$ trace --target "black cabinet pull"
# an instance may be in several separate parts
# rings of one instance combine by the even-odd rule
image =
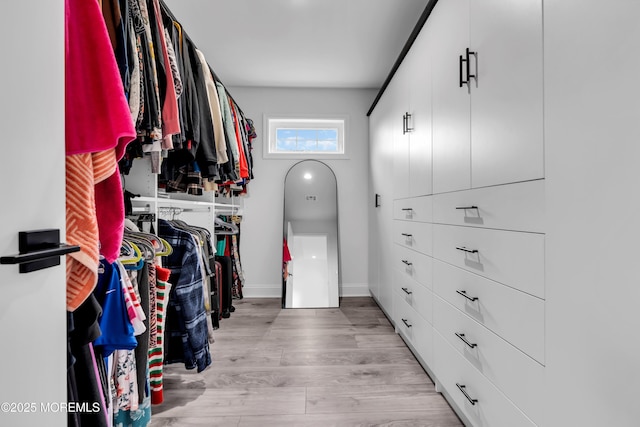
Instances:
[[[454,209],[459,210],[478,210],[478,207],[476,206],[464,206],[462,207],[457,207]]]
[[[413,293],[407,289],[409,288],[404,287],[402,288],[401,288],[407,295],[411,295]]]
[[[407,117],[405,113],[403,116],[403,125],[402,127],[403,135],[406,134],[407,130]]]
[[[477,347],[477,344],[475,343],[471,343],[465,338],[465,334],[455,333],[456,336],[462,340],[465,344],[471,348],[473,348]]]
[[[472,78],[477,82],[477,53],[471,51],[467,47],[465,51],[465,56],[461,55],[459,57],[459,88],[466,84],[470,94],[471,89],[470,82]],[[476,61],[476,73],[471,75],[470,59],[471,54],[475,57]],[[464,62],[466,73],[466,81],[463,77],[463,64]]]
[[[465,247],[456,247],[456,249],[467,253],[478,253],[478,250],[474,249],[469,249]]]
[[[466,386],[458,383],[456,383],[456,385],[461,392],[462,392],[469,402],[473,405],[474,405],[479,402],[478,401],[477,399],[472,399],[469,395],[465,390]]]
[[[477,82],[477,53],[472,51],[471,52],[469,48],[466,48],[466,59],[467,81],[468,86],[471,80],[472,79],[473,79]],[[470,56],[473,55],[475,60],[475,74],[471,74],[470,67],[471,66],[470,61]]]
[[[411,208],[403,208],[400,210],[405,211],[413,211],[413,209]]]
[[[403,236],[408,237],[412,237],[412,234],[405,233],[401,233],[402,235]]]
[[[408,266],[412,266],[413,264],[407,260],[401,260],[402,262],[403,263]]]
[[[409,328],[413,327],[412,326],[412,325],[408,323],[407,319],[401,318],[403,319],[401,319],[404,324]]]
[[[405,121],[406,125],[406,133],[412,132],[414,129],[415,128],[409,127],[409,121],[412,117],[412,115],[410,113],[406,112],[405,117],[406,117]]]
[[[19,254],[0,257],[0,264],[19,264],[19,273],[27,273],[55,266],[60,265],[60,256],[80,251],[80,246],[63,243],[59,241],[60,233],[58,229],[46,229],[42,230],[38,230],[19,232]]]
[[[464,297],[468,300],[474,302],[478,300],[478,297],[471,297],[466,294],[466,291],[462,290],[455,290],[457,291],[455,292]]]

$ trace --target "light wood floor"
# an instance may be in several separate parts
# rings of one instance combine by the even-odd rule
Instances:
[[[443,397],[435,392],[433,384],[384,315],[371,298],[343,298],[339,309],[280,309],[280,299],[246,299],[234,302],[237,311],[228,319],[224,319],[215,335],[216,342],[212,345],[213,365],[199,375],[177,364],[165,367],[165,404],[153,406],[151,427],[178,426],[182,427],[211,426],[240,427],[297,426],[413,426],[446,427],[462,425]]]

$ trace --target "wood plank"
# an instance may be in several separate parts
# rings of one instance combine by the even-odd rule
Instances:
[[[449,409],[449,413],[435,414],[430,411],[417,411],[407,412],[375,412],[367,414],[342,413],[334,414],[310,414],[298,416],[264,416],[242,417],[237,427],[281,427],[285,426],[306,427],[352,427],[375,426],[438,427],[458,427],[463,425]]]
[[[264,415],[275,414],[280,415],[305,413],[305,387],[285,387],[276,389],[264,388],[234,388],[218,389],[212,388],[200,389],[168,389],[164,391],[165,403],[152,407],[153,417],[188,417],[196,414],[200,417],[231,416],[244,415]]]
[[[399,365],[410,364],[417,364],[415,358],[408,348],[404,347],[388,348],[381,352],[376,349],[324,350],[303,351],[285,350],[283,353],[280,364],[283,366],[315,366],[338,365],[359,365],[382,364],[395,364]]]
[[[416,408],[437,412],[450,409],[447,404],[436,391],[433,384],[420,384],[416,385],[385,385],[374,387],[355,387],[351,386],[331,387],[307,387],[307,405],[306,414],[321,413],[376,412],[383,412],[387,411],[400,412],[410,411]]]
[[[431,382],[419,363],[402,365],[390,365],[386,364],[378,365],[330,366],[287,366],[267,368],[263,367],[226,367],[222,369],[216,370],[214,374],[204,376],[206,387],[215,388],[242,387],[296,387],[346,385],[374,386],[386,384],[423,384]]]

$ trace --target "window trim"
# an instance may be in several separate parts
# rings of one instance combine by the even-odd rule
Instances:
[[[348,147],[346,143],[346,137],[348,129],[348,116],[337,114],[332,115],[314,114],[263,114],[263,121],[263,158],[266,159],[348,159]],[[338,123],[338,147],[343,149],[337,152],[306,151],[296,152],[276,152],[276,126],[271,126],[274,120],[282,122],[280,127],[287,127],[299,129],[309,128],[318,129],[323,129],[322,124],[318,127],[313,126],[313,121],[321,122],[330,120],[337,121],[341,121],[341,127]],[[326,126],[327,129],[335,129],[336,125]]]

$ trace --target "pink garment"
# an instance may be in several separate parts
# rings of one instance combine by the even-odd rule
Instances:
[[[100,252],[110,264],[118,258],[123,237],[125,212],[121,180],[117,163],[111,176],[95,185],[95,201],[97,221],[99,230]]]
[[[127,146],[136,136],[119,72],[106,26],[98,1],[78,0],[65,0],[66,31],[65,36],[65,98],[66,154],[94,153],[116,148],[116,160],[121,159]]]
[[[95,214],[100,235],[92,238],[100,239],[100,251],[111,264],[118,257],[123,231],[124,205],[117,161],[121,159],[128,143],[135,139],[136,134],[109,36],[99,3],[95,0],[65,0],[66,29],[65,34],[65,99],[66,155],[71,155],[87,153],[93,153],[94,172],[100,171],[99,175],[94,176],[95,190]],[[79,205],[77,210],[90,209],[91,206]]]

